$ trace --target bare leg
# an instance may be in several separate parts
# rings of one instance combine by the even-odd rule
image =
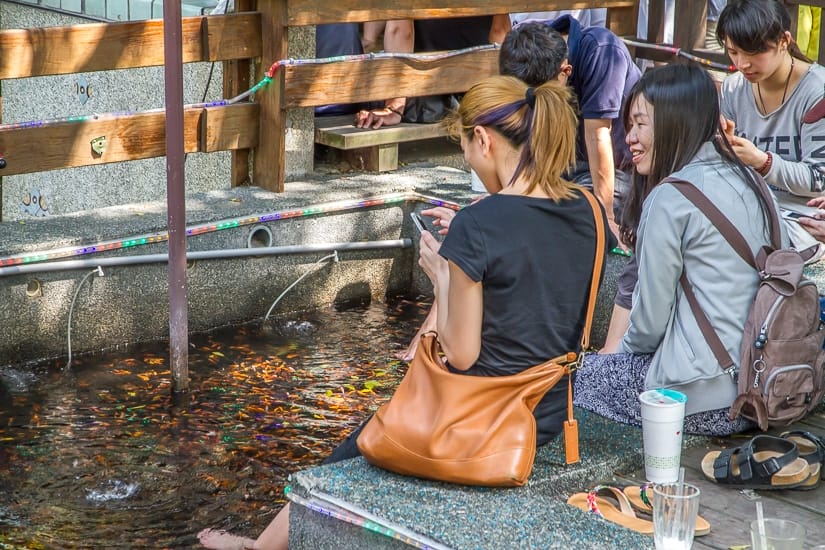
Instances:
[[[371,21],[363,23],[362,42],[362,46],[364,53],[368,53],[382,49],[378,42],[384,31],[386,21]]]
[[[418,346],[421,336],[427,332],[436,330],[437,326],[437,305],[434,301],[431,309],[417,332],[406,349],[396,354],[397,358],[403,361],[411,361],[414,356]]]
[[[278,513],[256,540],[232,534],[222,530],[205,529],[198,534],[199,541],[204,547],[214,550],[288,550],[289,503],[287,503]]]
[[[291,506],[288,502],[278,513],[275,517],[261,534],[255,542],[254,550],[287,550],[288,546],[289,512]]]

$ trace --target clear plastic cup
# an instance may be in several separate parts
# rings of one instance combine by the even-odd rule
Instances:
[[[774,518],[764,518],[763,525],[764,532],[760,534],[759,521],[757,520],[750,521],[750,529],[752,545],[752,550],[803,550],[806,531],[803,525],[797,522],[789,520]]]
[[[653,513],[654,535],[654,542],[657,550],[689,550],[692,546],[699,506],[700,492],[696,486],[685,483],[673,483],[671,484],[661,484],[654,486]]]

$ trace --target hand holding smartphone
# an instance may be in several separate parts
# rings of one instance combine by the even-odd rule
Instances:
[[[783,216],[787,219],[797,221],[802,218],[806,218],[817,219],[813,216],[794,211],[786,211]]]
[[[424,222],[420,215],[415,212],[411,212],[410,215],[414,225],[420,234],[427,230],[426,229]]]

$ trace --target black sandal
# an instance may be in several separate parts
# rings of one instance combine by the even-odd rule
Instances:
[[[817,487],[821,478],[825,478],[825,473],[823,470],[825,467],[825,438],[816,435],[808,431],[802,430],[795,430],[784,432],[779,436],[794,442],[798,447],[800,457],[806,460],[810,466],[811,472],[810,478],[799,488],[812,489]]]
[[[704,474],[708,479],[717,483],[739,488],[766,489],[784,489],[796,487],[806,482],[811,475],[811,469],[807,461],[799,456],[799,449],[793,440],[767,435],[757,435],[740,447],[710,452],[703,458],[701,466]]]

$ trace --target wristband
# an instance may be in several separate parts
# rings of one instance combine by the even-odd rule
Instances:
[[[756,170],[760,175],[765,176],[769,171],[772,165],[772,152],[767,152],[767,158],[763,165]]]
[[[384,108],[388,110],[392,113],[399,115],[399,117],[403,117],[403,113],[400,111],[386,104]]]

